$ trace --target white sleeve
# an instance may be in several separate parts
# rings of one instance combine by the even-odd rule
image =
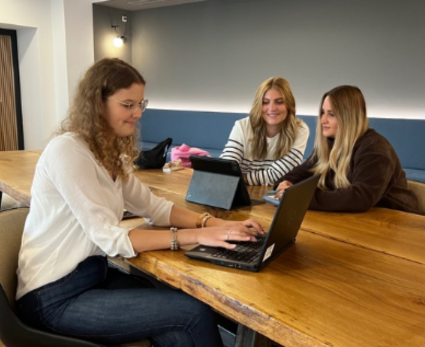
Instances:
[[[220,158],[224,159],[235,160],[240,164],[242,163],[244,156],[244,146],[246,141],[245,137],[246,135],[241,126],[241,123],[237,120],[229,136],[228,142],[226,144],[220,157]]]
[[[131,173],[127,181],[123,183],[123,187],[124,207],[131,212],[146,219],[149,223],[158,226],[170,226],[170,216],[173,204],[173,202],[168,201],[164,198],[160,198],[153,194],[148,187],[132,174]]]
[[[247,183],[250,185],[274,185],[275,182],[289,172],[302,163],[304,153],[309,135],[309,128],[305,124],[301,124],[298,128],[296,138],[292,147],[288,153],[282,158],[273,162],[270,168],[266,169],[256,170],[251,171],[246,174]]]
[[[113,181],[107,177],[106,170],[99,166],[91,152],[75,139],[58,137],[51,142],[51,146],[46,147],[46,160],[42,163],[45,174],[49,176],[51,183],[56,189],[64,201],[66,208],[70,210],[69,217],[76,220],[77,224],[71,226],[78,225],[90,240],[109,256],[121,255],[127,257],[136,256],[128,235],[129,229],[119,227],[120,219],[122,212],[122,199],[120,190],[115,187]]]

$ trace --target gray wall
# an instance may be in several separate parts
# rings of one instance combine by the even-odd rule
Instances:
[[[362,0],[352,1],[330,0],[212,0],[212,1],[132,12],[132,64],[142,72],[148,82],[145,94],[150,100],[150,108],[243,112],[248,112],[256,89],[263,80],[271,76],[282,76],[291,83],[297,102],[297,114],[316,115],[322,93],[340,84],[351,84],[359,86],[365,94],[370,117],[416,118],[425,119],[425,0]]]

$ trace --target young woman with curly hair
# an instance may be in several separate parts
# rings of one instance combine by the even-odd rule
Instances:
[[[272,77],[263,82],[259,87],[255,96],[249,117],[236,121],[222,154],[220,158],[235,160],[239,163],[246,182],[250,185],[273,185],[276,181],[302,162],[309,134],[309,130],[305,123],[295,117],[295,100],[289,84],[285,79],[278,77]]]
[[[418,201],[413,192],[408,189],[406,177],[396,153],[390,143],[381,135],[369,127],[364,96],[358,87],[347,85],[341,85],[324,94],[321,102],[317,124],[315,142],[313,153],[303,164],[296,168],[279,180],[276,184],[278,191],[276,197],[279,197],[286,188],[314,174],[320,175],[318,187],[310,205],[312,210],[359,212],[365,211],[376,206],[418,213]]]
[[[80,83],[68,115],[58,134],[45,148],[38,162],[31,192],[32,200],[23,235],[18,270],[17,311],[22,320],[33,327],[110,346],[127,343],[149,338],[156,347],[185,346],[214,347],[223,346],[213,313],[209,307],[183,292],[169,289],[161,290],[130,281],[128,276],[108,268],[106,256],[134,257],[139,252],[159,249],[176,248],[181,245],[198,243],[233,248],[226,240],[240,240],[255,241],[255,232],[262,232],[261,226],[253,220],[238,222],[206,217],[198,214],[155,195],[131,173],[132,163],[137,154],[135,150],[135,126],[148,102],[144,97],[145,81],[138,71],[120,59],[102,59],[89,69]],[[146,218],[154,225],[174,228],[159,230],[127,229],[119,226],[125,209]],[[112,283],[117,283],[127,288],[113,289]]]

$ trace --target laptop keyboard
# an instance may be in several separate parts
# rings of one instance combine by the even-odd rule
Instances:
[[[231,242],[238,245],[236,248],[231,250],[227,249],[222,249],[211,255],[214,257],[224,259],[241,261],[248,262],[254,262],[258,257],[265,240],[265,237],[257,237],[257,242]]]

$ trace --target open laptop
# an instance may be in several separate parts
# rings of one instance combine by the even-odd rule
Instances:
[[[190,202],[229,210],[263,203],[263,201],[251,200],[245,184],[241,170],[237,161],[217,158],[194,156],[189,156],[194,171],[190,182],[186,196],[186,200]]]
[[[204,260],[219,265],[242,269],[257,272],[294,243],[300,227],[318,183],[319,175],[315,175],[286,189],[275,212],[274,217],[269,230],[264,237],[255,242],[233,242],[239,245],[235,250],[228,250],[223,248],[211,247],[200,245],[184,254],[190,258]]]

